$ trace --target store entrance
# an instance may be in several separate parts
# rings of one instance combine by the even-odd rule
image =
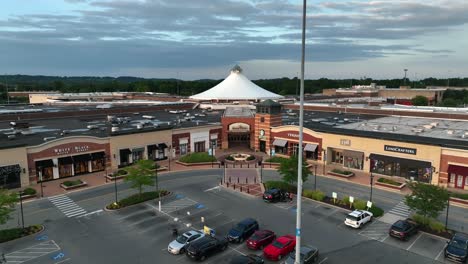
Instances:
[[[266,141],[260,141],[260,143],[259,148],[261,152],[266,152]]]
[[[228,134],[228,140],[229,148],[234,147],[243,147],[250,148],[250,132],[232,132]]]

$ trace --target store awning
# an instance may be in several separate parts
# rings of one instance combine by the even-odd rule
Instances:
[[[120,149],[119,151],[120,155],[127,155],[131,154],[131,150],[129,149]]]
[[[457,175],[466,176],[468,176],[468,167],[461,166],[455,165],[449,165],[448,169],[448,173],[450,174],[453,173]]]
[[[64,158],[59,158],[58,161],[59,164],[73,164],[73,160],[72,157],[62,157]]]
[[[88,161],[92,159],[92,158],[91,154],[84,154],[75,156],[72,157],[74,162]]]
[[[354,151],[348,150],[344,150],[343,152],[343,156],[345,157],[349,157],[361,159],[363,158],[364,154],[363,152]]]
[[[53,167],[54,165],[53,160],[51,159],[47,159],[49,160],[43,160],[34,162],[36,163],[36,167],[40,167],[44,168]]]
[[[369,156],[371,160],[377,160],[381,161],[399,163],[399,164],[409,168],[431,168],[432,166],[430,162],[421,161],[417,160],[405,159],[397,157],[386,156],[382,155],[374,154],[370,154],[370,156]]]
[[[279,139],[275,139],[273,143],[274,146],[283,147],[285,147],[287,143],[287,140]]]
[[[150,153],[154,151],[154,150],[158,148],[156,144],[151,144],[153,145],[148,145],[147,147],[148,153]]]
[[[165,143],[162,143],[158,144],[158,149],[162,149],[161,150],[168,148],[168,147]]]
[[[306,144],[304,148],[304,151],[315,152],[318,146],[318,144]]]
[[[93,160],[99,160],[104,158],[105,156],[105,152],[94,152],[96,153],[91,153],[92,159]]]

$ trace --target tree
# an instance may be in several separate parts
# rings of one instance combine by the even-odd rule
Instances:
[[[143,186],[154,186],[154,182],[152,178],[153,174],[152,170],[155,169],[155,162],[151,160],[139,160],[135,165],[128,168],[128,175],[123,179],[126,181],[131,183],[131,188],[138,189],[140,196],[142,193]]]
[[[427,97],[419,95],[417,96],[416,96],[411,100],[413,105],[416,106],[426,106],[428,105],[428,101]]]
[[[282,161],[278,170],[279,174],[282,175],[284,181],[290,184],[291,184],[297,181],[298,173],[298,158],[297,156],[293,156],[288,159],[286,159]],[[302,179],[304,183],[307,179],[310,173],[308,168],[307,167],[307,163],[303,161],[302,168]]]
[[[15,210],[14,208],[16,203],[18,202],[19,198],[17,193],[13,193],[8,191],[4,189],[0,189],[0,224],[4,224],[11,218],[10,214]]]
[[[409,183],[409,187],[412,191],[412,194],[405,196],[405,204],[412,210],[416,211],[416,213],[422,216],[426,219],[432,218],[436,218],[442,210],[444,210],[447,204],[449,197],[449,192],[444,188],[434,185],[416,182]]]
[[[441,105],[445,107],[456,107],[460,104],[459,103],[456,99],[452,98],[447,98],[443,100]]]

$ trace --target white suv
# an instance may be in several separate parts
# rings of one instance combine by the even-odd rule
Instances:
[[[371,221],[373,216],[372,212],[361,210],[355,210],[347,215],[345,222],[344,220],[345,225],[355,228],[359,228],[366,223]]]

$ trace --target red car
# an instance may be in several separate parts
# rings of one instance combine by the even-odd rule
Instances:
[[[290,235],[286,235],[278,238],[271,244],[264,248],[263,252],[265,257],[272,260],[280,260],[282,257],[287,255],[294,250],[296,243],[296,239],[294,236]]]
[[[271,243],[275,240],[276,236],[274,232],[269,230],[257,230],[246,242],[247,247],[254,250],[261,249],[262,249],[267,245]]]

